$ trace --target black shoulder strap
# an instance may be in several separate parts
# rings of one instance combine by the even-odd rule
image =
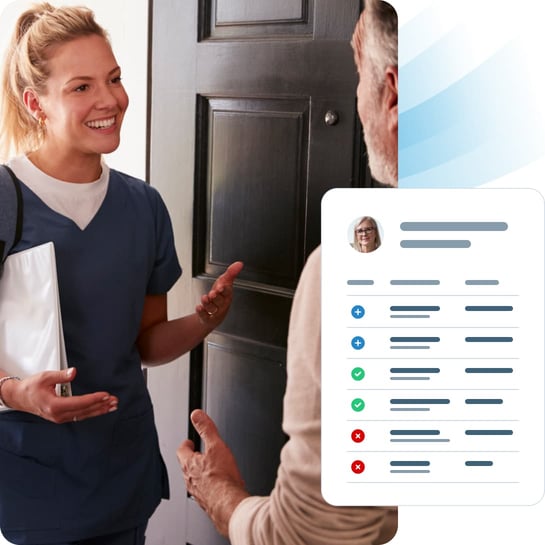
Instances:
[[[19,241],[22,235],[23,215],[23,204],[22,193],[19,181],[11,169],[3,164],[0,168],[0,265],[5,259],[11,250]]]

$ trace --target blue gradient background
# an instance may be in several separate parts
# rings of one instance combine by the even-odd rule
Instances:
[[[400,187],[475,187],[508,177],[512,187],[522,185],[536,187],[536,180],[525,180],[513,175],[526,167],[543,174],[543,167],[539,165],[545,156],[545,120],[543,104],[538,88],[542,89],[545,45],[542,19],[538,13],[545,8],[540,1],[520,0],[516,2],[479,0],[469,1],[438,0],[425,2],[399,0],[392,3],[400,16],[399,45],[399,181]]]
[[[543,97],[545,86],[545,1],[536,0],[390,0],[399,17],[399,186],[404,187],[530,187],[545,193],[545,110]],[[466,505],[443,507],[432,506],[400,507],[398,533],[390,543],[394,545],[514,545],[533,545],[545,542],[545,500],[533,506],[472,506],[470,497]]]

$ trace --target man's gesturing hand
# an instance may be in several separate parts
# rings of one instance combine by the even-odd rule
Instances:
[[[192,423],[199,434],[205,448],[205,453],[195,452],[192,440],[185,440],[177,450],[177,456],[183,472],[186,485],[188,491],[206,512],[221,535],[228,536],[229,521],[233,512],[240,502],[249,495],[244,487],[244,483],[232,452],[221,438],[214,422],[204,411],[197,409],[191,415]]]

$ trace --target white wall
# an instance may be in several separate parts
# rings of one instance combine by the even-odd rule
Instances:
[[[105,157],[109,165],[137,177],[144,178],[146,161],[146,123],[147,89],[148,11],[148,0],[48,0],[54,5],[85,5],[93,10],[99,23],[109,32],[114,52],[122,71],[123,82],[130,99],[130,105],[124,120],[121,144],[117,151]],[[31,0],[18,0],[12,1],[0,0],[0,51],[2,59],[16,20],[19,14],[35,2]],[[8,544],[0,533],[0,545]]]

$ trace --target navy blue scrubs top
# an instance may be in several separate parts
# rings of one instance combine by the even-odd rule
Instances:
[[[77,366],[77,375],[72,384],[73,395],[105,390],[119,397],[119,409],[110,414],[74,423],[57,425],[27,413],[12,411],[0,413],[0,526],[7,539],[18,544],[46,544],[77,540],[116,532],[146,523],[162,498],[168,496],[168,480],[159,449],[151,402],[144,380],[136,344],[146,294],[165,294],[180,276],[181,270],[176,255],[170,218],[159,193],[146,183],[111,169],[106,196],[98,212],[83,231],[71,220],[49,208],[23,184],[24,212],[23,236],[14,253],[52,240],[55,245],[64,333],[69,366]]]

